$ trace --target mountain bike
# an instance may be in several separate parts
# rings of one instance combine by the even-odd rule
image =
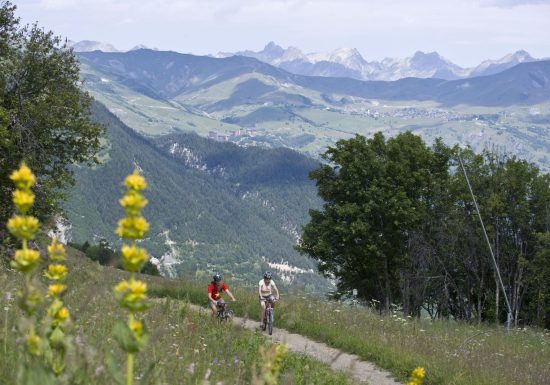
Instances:
[[[233,310],[230,309],[227,303],[223,302],[217,304],[217,318],[220,322],[229,321],[233,319],[234,314]]]
[[[273,330],[274,318],[274,303],[276,302],[275,298],[271,297],[270,299],[266,299],[265,302],[266,303],[265,316],[263,321],[263,325],[262,330],[264,331],[267,329],[269,335],[272,335]]]

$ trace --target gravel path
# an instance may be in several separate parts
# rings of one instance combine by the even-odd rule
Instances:
[[[291,351],[308,355],[320,361],[330,365],[335,370],[341,370],[347,372],[356,379],[371,385],[403,385],[393,379],[390,373],[378,368],[372,363],[361,360],[358,356],[346,353],[322,343],[311,340],[301,335],[292,333],[280,328],[274,328],[272,337],[265,333],[266,337],[271,339],[275,343],[285,343]],[[234,317],[233,323],[250,330],[258,330],[258,321],[254,321],[246,318]],[[210,312],[206,308],[195,305],[190,305],[196,310]]]
[[[272,337],[265,333],[266,337],[271,338],[274,343],[285,343],[291,351],[308,355],[320,361],[330,365],[333,369],[345,371],[361,382],[365,382],[370,385],[403,385],[391,377],[391,374],[378,368],[373,364],[362,360],[357,356],[346,353],[322,343],[311,340],[298,334],[291,333],[283,329],[274,328]],[[259,325],[257,321],[235,317],[233,322],[248,329],[257,330]]]

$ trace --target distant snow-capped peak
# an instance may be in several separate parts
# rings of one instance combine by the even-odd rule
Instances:
[[[472,73],[480,74],[485,72],[489,70],[490,72],[490,67],[495,67],[502,68],[502,66],[510,67],[517,64],[521,63],[526,62],[536,61],[537,59],[533,58],[529,53],[524,50],[519,50],[515,52],[507,55],[506,55],[499,59],[495,60],[485,60],[472,70]]]
[[[89,40],[84,40],[76,42],[72,41],[68,41],[69,46],[72,47],[75,52],[89,52],[98,50],[104,52],[125,52],[118,49],[109,43],[95,41]],[[146,49],[159,50],[156,48],[151,48],[146,46],[142,44],[138,44],[126,52],[142,49]]]
[[[105,52],[121,52],[112,45],[108,43],[101,42],[88,40],[83,40],[78,42],[68,42],[75,52],[89,52],[98,50]]]
[[[142,49],[148,49],[157,51],[159,49],[155,48],[152,48],[147,46],[143,44],[138,44],[129,50],[128,52],[130,51],[134,51]]]
[[[473,77],[480,76],[485,76],[495,74],[501,72],[510,68],[520,63],[536,61],[541,59],[533,58],[530,54],[523,50],[519,50],[512,54],[505,55],[505,56],[497,60],[487,60],[483,62],[472,70],[469,76]]]
[[[311,63],[316,63],[322,61],[332,62],[344,65],[350,68],[359,69],[368,64],[365,60],[361,55],[357,49],[353,48],[340,48],[330,52],[318,53],[311,53],[306,55],[308,59]]]

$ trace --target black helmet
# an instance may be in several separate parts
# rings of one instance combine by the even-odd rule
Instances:
[[[270,271],[266,271],[263,276],[266,279],[271,279],[272,277],[272,273]]]
[[[222,280],[222,278],[221,274],[217,273],[216,272],[213,276],[213,280],[214,282],[218,282]]]

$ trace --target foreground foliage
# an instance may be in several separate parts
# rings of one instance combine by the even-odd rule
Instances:
[[[264,365],[276,356],[276,352],[261,334],[213,321],[209,315],[192,311],[187,301],[175,301],[167,298],[162,300],[152,300],[148,311],[143,314],[143,320],[148,326],[151,338],[140,355],[135,357],[135,384],[224,384],[264,384],[264,375],[271,371]],[[124,317],[124,312],[112,294],[112,287],[121,280],[128,279],[128,274],[121,270],[100,266],[72,249],[68,249],[68,262],[71,273],[67,278],[67,284],[71,289],[63,299],[71,312],[75,336],[75,347],[67,356],[71,374],[59,379],[59,383],[83,384],[116,384],[122,382],[121,374],[126,371],[117,363],[123,362],[125,353],[119,349],[112,333],[117,320]],[[6,288],[7,295],[0,296],[0,327],[0,349],[3,358],[0,362],[0,384],[16,385],[16,373],[12,363],[22,359],[20,343],[12,330],[20,320],[21,313],[14,305],[14,290],[23,283],[16,274],[2,265],[0,272],[0,287]],[[327,366],[305,356],[287,353],[282,357],[277,383],[281,385],[350,385],[355,383],[344,375],[332,372]],[[165,280],[159,277],[137,276],[150,284]]]

